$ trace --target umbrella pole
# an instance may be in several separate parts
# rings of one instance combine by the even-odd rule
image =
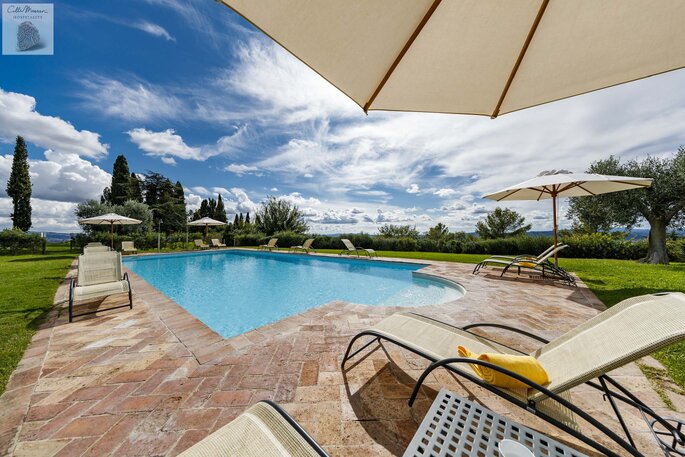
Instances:
[[[114,250],[113,235],[113,227],[114,223],[112,221],[110,224],[111,244],[111,249]]]
[[[553,208],[553,235],[555,254],[554,252],[555,265],[558,266],[558,255],[556,249],[558,244],[557,237],[557,217],[556,198],[556,194],[553,194],[552,198]]]

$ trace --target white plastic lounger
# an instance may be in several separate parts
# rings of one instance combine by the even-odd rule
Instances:
[[[134,243],[133,241],[122,241],[121,245],[121,249],[122,253],[126,254],[127,253],[137,253],[137,249],[135,248]]]
[[[195,247],[201,249],[209,249],[210,246],[206,244],[200,239],[195,239],[194,242]]]
[[[132,309],[132,292],[127,273],[122,275],[121,253],[113,252],[100,252],[88,255],[80,255],[78,259],[78,266],[77,279],[71,279],[69,293],[69,322],[72,322],[74,317],[100,312],[105,310],[90,311],[79,314],[74,314],[73,309],[75,302],[106,297],[111,295],[127,293],[129,300],[128,304],[111,307],[106,310],[115,309],[125,307]]]
[[[84,247],[83,251],[84,254],[88,254],[100,252],[107,252],[111,251],[110,247],[109,246],[99,245],[96,245],[92,246],[88,246]]]

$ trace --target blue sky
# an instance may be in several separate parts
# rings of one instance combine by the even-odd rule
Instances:
[[[197,206],[202,198],[222,193],[230,211],[252,211],[267,194],[286,197],[303,208],[313,230],[320,233],[375,231],[383,223],[411,224],[422,230],[443,221],[453,230],[470,230],[495,204],[479,196],[535,176],[539,171],[562,168],[583,172],[592,162],[614,154],[626,159],[669,154],[685,141],[682,126],[685,120],[685,72],[680,71],[492,119],[462,116],[374,112],[367,116],[343,95],[220,3],[202,0],[123,0],[115,2],[72,1],[55,3],[55,53],[51,56],[0,56],[0,227],[9,226],[10,201],[4,193],[16,134],[27,138],[34,186],[34,230],[78,231],[73,212],[77,202],[98,196],[109,181],[113,158],[124,153],[135,172],[156,171],[184,184],[189,205]],[[541,231],[551,228],[551,213],[547,203],[519,202],[506,205],[520,211]]]

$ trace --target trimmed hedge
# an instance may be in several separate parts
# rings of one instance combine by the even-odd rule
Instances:
[[[393,238],[374,236],[365,233],[355,234],[345,234],[338,236],[303,234],[291,232],[280,232],[270,236],[260,233],[226,233],[222,231],[209,231],[209,238],[216,238],[231,246],[256,246],[264,244],[272,237],[278,238],[278,247],[285,248],[302,244],[307,238],[314,237],[314,249],[344,249],[341,238],[347,238],[356,246],[383,251],[411,251],[497,255],[537,254],[547,249],[553,242],[551,237],[524,236],[499,239],[481,239],[472,235],[458,236],[449,236],[442,240],[435,240],[423,237],[417,239],[411,238]],[[559,253],[561,257],[576,258],[595,258],[636,260],[646,256],[648,244],[646,240],[628,240],[609,234],[596,233],[587,235],[565,235],[559,238],[559,242],[570,246]],[[115,247],[120,247],[121,241],[128,240],[133,241],[138,249],[157,249],[157,236],[155,232],[144,234],[115,235]],[[109,246],[110,240],[110,233],[94,233],[90,235],[80,234],[75,236],[72,241],[75,248],[81,249],[87,242],[98,241]],[[186,233],[173,233],[161,236],[161,249],[183,249]],[[667,241],[669,256],[672,261],[685,261],[685,238]],[[203,232],[189,233],[188,238],[191,246],[194,239],[203,238]],[[29,234],[32,239],[40,240],[39,235]],[[0,247],[6,247],[0,237]]]
[[[46,240],[36,233],[29,233],[14,229],[6,229],[1,231],[0,232],[0,253],[7,253],[15,255],[23,251],[29,251],[33,253],[42,252],[44,255],[46,246]]]

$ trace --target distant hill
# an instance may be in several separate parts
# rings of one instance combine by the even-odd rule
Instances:
[[[31,233],[36,233],[40,234],[43,233],[49,243],[59,243],[69,241],[71,237],[71,233],[49,232],[37,232],[32,231]]]

